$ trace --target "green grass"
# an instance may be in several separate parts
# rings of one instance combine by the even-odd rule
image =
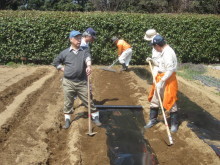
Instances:
[[[9,62],[5,65],[7,66],[15,68],[19,67],[21,64],[18,64],[14,62]]]
[[[197,64],[187,63],[183,63],[185,64],[180,64],[179,67],[177,74],[182,77],[186,79],[193,80],[194,80],[194,77],[200,75],[204,74],[207,70],[206,69],[203,65],[199,64],[195,65]]]
[[[203,74],[207,72],[207,70],[205,66],[201,64],[198,64],[186,63],[184,64],[180,64],[179,68],[177,72],[177,74],[185,79],[192,80],[197,80],[201,82],[205,85],[211,87],[215,87],[218,92],[217,91],[217,95],[220,95],[220,79],[217,79],[217,78],[205,75]]]
[[[36,66],[36,64],[30,63],[27,64],[21,63],[9,62],[5,65],[7,66],[15,68],[17,68],[17,67],[25,65],[26,66]]]

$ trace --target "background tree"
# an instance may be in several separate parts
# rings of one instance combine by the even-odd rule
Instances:
[[[18,10],[16,9],[25,10],[49,10],[70,11],[117,11],[149,13],[180,13],[185,12],[205,14],[220,14],[220,0],[0,0],[0,10],[6,9]]]
[[[1,10],[8,9],[16,10],[19,8],[17,7],[21,5],[23,0],[0,0],[0,8]]]

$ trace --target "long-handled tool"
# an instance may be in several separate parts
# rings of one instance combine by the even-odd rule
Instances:
[[[113,61],[113,63],[109,66],[105,68],[100,68],[106,71],[109,71],[116,72],[116,70],[112,69],[112,65],[113,66],[117,63],[119,59],[117,57],[117,59]]]
[[[151,61],[149,61],[149,63],[152,75],[156,90],[159,100],[163,116],[165,123],[166,129],[168,136],[170,144],[171,146],[173,143],[173,141],[169,128],[166,118],[163,106],[159,92],[156,86],[156,80],[153,74],[152,65],[151,66]]]
[[[89,80],[87,80],[88,92],[88,133],[86,133],[87,135],[92,136],[96,134],[98,132],[92,132],[91,121],[91,106],[90,91],[90,77],[89,75],[87,79]]]

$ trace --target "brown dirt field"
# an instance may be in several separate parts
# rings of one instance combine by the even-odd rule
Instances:
[[[67,165],[109,165],[110,161],[107,153],[108,147],[106,143],[106,129],[93,125],[93,131],[98,132],[95,136],[91,137],[86,135],[88,130],[87,109],[81,103],[78,98],[74,103],[75,111],[72,116],[73,120],[71,127],[67,130],[63,130],[62,127],[64,118],[62,113],[63,103],[63,96],[61,83],[62,73],[57,71],[51,66],[23,66],[15,68],[0,66],[0,129],[0,165]],[[220,159],[208,144],[220,145],[220,128],[219,124],[220,116],[220,96],[215,94],[212,89],[201,84],[178,77],[179,85],[179,101],[178,101],[181,123],[178,132],[172,135],[175,144],[171,146],[166,145],[167,139],[167,135],[165,127],[162,120],[162,115],[160,115],[161,122],[154,127],[144,131],[144,137],[149,143],[153,149],[161,165],[215,165],[220,164]],[[148,121],[149,105],[147,98],[152,80],[151,75],[147,66],[132,66],[129,72],[109,72],[100,69],[100,66],[93,66],[93,71],[91,79],[92,85],[92,90],[95,104],[102,105],[142,105],[144,116],[146,122]],[[203,140],[197,137],[202,133],[196,130],[202,130]],[[215,70],[217,76],[220,71]],[[192,125],[196,127],[189,127],[186,125]],[[114,67],[119,71],[119,66]]]

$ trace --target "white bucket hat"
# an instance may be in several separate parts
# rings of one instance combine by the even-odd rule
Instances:
[[[151,29],[147,30],[145,34],[144,39],[148,41],[151,41],[155,35],[159,35],[158,34],[155,29]]]

